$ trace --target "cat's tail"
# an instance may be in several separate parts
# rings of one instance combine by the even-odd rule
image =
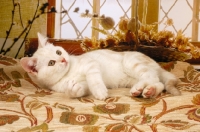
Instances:
[[[165,86],[165,90],[169,93],[176,96],[181,95],[181,93],[176,87],[176,86],[178,82],[178,78],[177,80],[176,76],[171,73],[164,70],[163,71],[161,75],[162,82],[163,82]]]

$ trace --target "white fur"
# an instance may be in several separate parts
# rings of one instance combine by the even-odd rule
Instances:
[[[65,92],[68,96],[73,97],[81,97],[91,93],[94,97],[101,100],[105,99],[108,95],[107,88],[130,87],[131,89],[130,91],[131,95],[136,96],[142,95],[143,97],[148,98],[154,97],[161,93],[165,89],[169,92],[174,95],[179,95],[180,93],[175,87],[177,80],[175,76],[161,68],[157,63],[148,57],[141,53],[137,52],[116,52],[109,50],[97,50],[86,53],[82,55],[78,56],[69,55],[63,48],[58,46],[54,46],[46,41],[46,38],[39,34],[38,35],[40,47],[32,57],[25,57],[20,60],[21,64],[24,69],[32,75],[43,85],[53,90],[60,92]],[[55,66],[47,66],[50,60],[56,61]],[[57,55],[56,53],[57,49],[63,53],[61,55]],[[31,69],[35,68],[35,70]]]

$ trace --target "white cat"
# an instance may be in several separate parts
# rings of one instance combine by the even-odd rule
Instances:
[[[37,50],[32,57],[25,57],[20,60],[20,62],[25,71],[27,71],[31,76],[35,78],[44,86],[50,89],[58,92],[62,92],[66,93],[70,97],[80,97],[85,96],[91,93],[96,99],[102,100],[108,97],[107,88],[114,88],[127,87],[131,88],[129,93],[133,96],[142,96],[145,98],[150,98],[155,97],[163,91],[164,89],[173,95],[179,95],[181,94],[179,90],[175,88],[177,81],[176,77],[169,72],[161,68],[155,61],[143,54],[138,52],[117,52],[109,50],[97,50],[89,52],[83,54],[78,56],[70,55],[61,47],[55,46],[47,41],[47,37],[45,37],[38,33],[39,44],[40,46]]]

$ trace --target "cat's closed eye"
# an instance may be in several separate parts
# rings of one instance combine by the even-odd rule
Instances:
[[[48,66],[54,66],[56,61],[54,60],[50,60],[48,64]]]
[[[56,53],[57,55],[61,55],[63,53],[59,50],[57,50]]]

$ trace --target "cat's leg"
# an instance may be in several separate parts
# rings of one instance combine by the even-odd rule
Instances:
[[[176,83],[177,85],[178,80],[175,76],[175,75],[167,71],[166,71],[163,69],[161,73],[161,81],[164,83],[166,91],[172,94],[173,95],[177,95],[175,96],[180,95],[181,95],[181,93],[176,87]]]
[[[148,98],[155,97],[159,94],[164,90],[164,84],[160,81],[159,74],[159,69],[160,69],[159,65],[150,58],[142,54],[135,52],[137,53],[132,53],[130,52],[124,55],[123,64],[124,72],[131,77],[137,79],[138,82],[133,85],[130,91],[131,95],[134,96],[143,96],[144,98]]]
[[[73,80],[67,80],[65,84],[66,90],[65,89],[65,94],[66,94],[70,97],[72,98],[81,97],[85,96],[89,94],[89,90],[87,84],[87,82],[85,81],[81,81],[79,82],[72,79]]]
[[[103,100],[108,96],[108,91],[102,79],[101,73],[98,71],[94,72],[96,71],[93,69],[87,73],[86,76],[86,81],[87,79],[89,89],[92,94],[96,99]]]
[[[86,82],[87,80],[88,87],[92,95],[97,99],[102,100],[106,99],[108,95],[108,91],[103,81],[100,68],[99,64],[95,61],[91,60],[87,58],[87,59],[84,60],[84,63],[86,63],[83,70],[86,77]]]

